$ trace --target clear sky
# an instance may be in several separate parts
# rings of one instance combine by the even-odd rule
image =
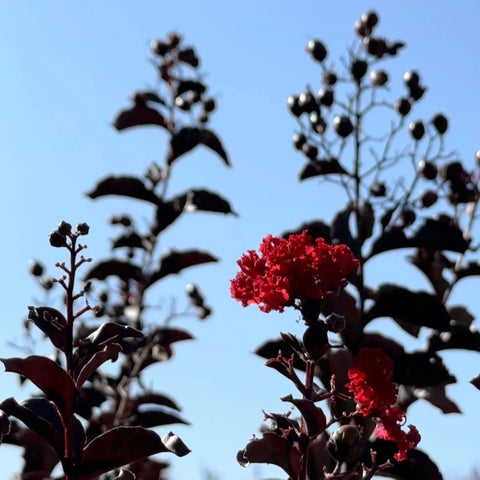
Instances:
[[[133,90],[155,86],[155,73],[149,61],[149,42],[177,29],[198,50],[207,80],[220,108],[211,121],[229,152],[234,167],[227,170],[215,156],[200,149],[177,164],[171,191],[206,186],[230,199],[239,218],[191,213],[165,234],[164,246],[209,248],[222,259],[221,264],[195,268],[163,283],[156,300],[168,306],[171,294],[182,298],[185,283],[198,282],[216,313],[206,324],[187,319],[182,323],[196,335],[196,341],[178,345],[176,359],[152,371],[150,382],[178,400],[193,427],[173,427],[194,451],[187,457],[174,461],[171,478],[201,478],[205,469],[228,480],[257,479],[276,472],[263,467],[240,468],[234,457],[256,431],[262,419],[261,409],[284,412],[285,406],[278,398],[291,392],[291,385],[266,367],[252,352],[264,339],[276,337],[280,331],[302,331],[295,314],[265,315],[252,308],[243,309],[229,298],[229,281],[236,273],[235,260],[247,249],[256,248],[266,233],[278,234],[319,216],[328,221],[345,200],[332,189],[311,181],[299,186],[296,174],[305,161],[290,145],[295,123],[285,108],[288,95],[302,91],[307,83],[318,86],[318,69],[303,51],[308,39],[318,37],[328,45],[334,63],[352,41],[353,22],[367,9],[376,8],[382,20],[378,31],[389,38],[406,40],[407,46],[398,59],[384,64],[395,80],[392,90],[401,89],[401,76],[407,69],[419,69],[429,92],[419,104],[415,115],[427,118],[441,110],[451,119],[446,142],[468,163],[480,146],[478,119],[480,100],[477,89],[480,75],[478,23],[480,4],[475,0],[464,0],[460,4],[445,0],[368,2],[347,0],[290,2],[277,0],[231,2],[219,1],[151,1],[37,2],[20,0],[0,2],[0,60],[2,67],[0,95],[0,153],[4,179],[0,190],[4,233],[0,236],[2,320],[0,330],[2,356],[20,355],[8,342],[22,343],[21,320],[40,292],[26,272],[29,258],[38,258],[52,266],[60,252],[48,247],[47,236],[60,220],[87,221],[91,227],[89,254],[95,258],[105,256],[115,232],[105,222],[111,212],[130,211],[147,220],[152,212],[142,204],[116,199],[92,202],[83,195],[103,176],[114,173],[142,174],[153,160],[161,161],[166,150],[166,135],[153,128],[117,134],[110,125],[117,111],[127,106]],[[461,384],[448,387],[449,394],[458,402],[465,415],[444,416],[427,403],[419,401],[409,410],[408,422],[417,425],[423,436],[422,446],[451,479],[467,472],[478,462],[478,392],[466,382],[480,370],[477,354],[450,352],[442,356]],[[402,274],[405,251],[385,263],[371,266],[371,274],[378,282],[396,279],[426,289],[423,279],[406,266]],[[475,317],[480,313],[477,279],[465,282],[465,289],[454,300],[467,302]],[[6,373],[0,379],[0,398],[27,396]],[[0,447],[3,472],[14,472],[20,461],[14,448]],[[375,322],[374,327],[406,340],[387,320]],[[169,308],[157,312],[161,321]]]

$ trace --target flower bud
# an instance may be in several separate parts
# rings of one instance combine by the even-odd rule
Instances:
[[[78,225],[77,223],[76,229],[79,235],[88,235],[90,226],[86,223],[79,223]]]
[[[52,232],[51,232],[49,236],[49,241],[50,245],[57,248],[64,247],[67,245],[65,235],[63,235],[57,230]]]
[[[302,339],[305,352],[307,353],[312,360],[317,360],[329,350],[330,346],[328,342],[327,327],[324,322],[319,321],[312,324],[305,331]]]
[[[331,313],[325,320],[326,325],[328,330],[332,332],[333,333],[339,333],[343,331],[345,329],[346,325],[346,321],[344,316],[335,313]]]

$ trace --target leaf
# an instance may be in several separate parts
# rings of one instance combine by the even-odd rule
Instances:
[[[201,144],[202,144],[214,151],[221,157],[226,165],[230,167],[228,156],[216,134],[209,130],[203,128],[193,127],[182,127],[179,131],[172,135],[170,142],[170,148],[167,157],[167,162],[169,166],[178,158]]]
[[[281,352],[283,357],[289,358],[295,353],[291,347],[284,340],[280,339],[275,339],[273,340],[268,340],[260,345],[255,351],[255,354],[263,358],[269,359],[278,357],[279,352]],[[294,357],[293,367],[301,371],[306,371],[305,362],[299,358],[296,354]]]
[[[5,371],[9,372],[13,372],[24,376],[37,386],[48,398],[55,403],[63,418],[69,420],[73,414],[73,407],[75,396],[75,386],[69,374],[53,361],[46,357],[33,355],[24,359],[20,358],[1,358],[0,360],[5,366]]]
[[[411,353],[405,353],[402,357],[396,358],[394,363],[393,378],[394,383],[418,387],[430,387],[439,384],[448,384],[457,382],[455,377],[451,375],[440,357],[434,353],[422,352],[415,352]]]
[[[322,238],[328,243],[331,243],[331,239],[330,235],[331,227],[323,221],[319,220],[315,220],[308,222],[302,223],[297,229],[284,232],[282,235],[283,238],[287,238],[293,234],[301,234],[306,229],[308,233],[313,239]]]
[[[177,435],[170,431],[162,437],[162,441],[169,451],[180,457],[182,457],[190,453],[190,450],[181,439]]]
[[[122,131],[129,128],[144,125],[156,125],[167,129],[166,121],[160,112],[142,103],[138,103],[131,108],[123,110],[119,113],[114,121],[113,125],[117,131]]]
[[[118,343],[118,340],[129,337],[143,339],[144,335],[141,331],[129,326],[113,322],[107,322],[102,325],[84,339],[82,341],[82,345],[97,345],[114,342]]]
[[[402,228],[400,227],[392,227],[391,229],[385,230],[373,241],[370,252],[367,256],[365,261],[380,253],[387,251],[398,249],[412,247],[412,242],[408,240]]]
[[[156,92],[152,91],[138,91],[133,95],[134,101],[136,104],[140,103],[150,101],[166,106],[166,103]]]
[[[455,274],[458,280],[466,277],[469,276],[476,276],[480,275],[480,261],[471,261],[464,267],[459,268],[461,269],[455,270]]]
[[[122,261],[114,258],[102,261],[95,264],[89,269],[84,278],[84,280],[90,280],[94,279],[99,280],[104,280],[110,276],[116,276],[126,282],[130,280],[134,280],[139,281],[143,280],[143,273],[140,267],[127,261]]]
[[[446,396],[445,385],[442,384],[434,385],[424,388],[414,388],[414,395],[419,399],[423,399],[429,402],[434,406],[438,408],[445,414],[458,413],[462,413],[458,405]]]
[[[287,439],[274,433],[265,432],[260,440],[255,438],[248,443],[244,450],[240,450],[237,454],[237,460],[241,466],[245,467],[252,463],[269,463],[274,464],[280,467],[292,478],[297,478],[300,471],[300,463],[301,455],[299,451],[288,443]]]
[[[235,217],[239,215],[233,211],[229,202],[218,194],[204,189],[191,189],[185,194],[186,202],[184,209],[187,211],[196,211],[196,210],[228,214],[232,213]]]
[[[118,358],[119,353],[122,349],[118,343],[112,343],[105,346],[104,349],[93,354],[91,358],[82,368],[76,379],[76,387],[79,391],[81,389],[85,381],[104,363],[110,359],[114,363]]]
[[[180,251],[174,250],[170,250],[160,258],[159,267],[151,276],[147,285],[150,286],[157,281],[166,276],[172,274],[177,274],[184,269],[190,267],[206,263],[217,262],[218,259],[209,253],[193,249],[191,250]]]
[[[61,419],[57,411],[51,402],[45,398],[36,398],[25,401],[20,404],[13,398],[8,398],[1,403],[0,407],[5,413],[18,419],[47,442],[53,449],[59,458],[62,458],[64,453],[63,428]]]
[[[63,314],[54,308],[46,307],[38,307],[28,306],[29,311],[27,319],[35,324],[50,340],[54,346],[65,352],[66,339],[65,332],[67,322]]]
[[[186,202],[186,195],[185,194],[176,197],[170,201],[166,202],[162,202],[158,204],[155,214],[155,219],[152,228],[152,233],[155,237],[164,230],[180,217],[184,209]]]
[[[450,318],[444,304],[436,297],[426,292],[420,291],[414,292],[402,287],[392,284],[382,284],[375,296],[375,303],[366,313],[364,317],[364,324],[378,317],[389,317],[419,326],[424,326],[442,331],[446,331],[450,330]]]
[[[197,93],[201,95],[206,91],[206,87],[203,83],[193,80],[180,80],[177,85],[176,90],[175,96],[179,96],[186,92],[191,91]]]
[[[327,421],[323,410],[315,405],[313,401],[306,399],[294,399],[291,394],[280,399],[283,401],[292,403],[300,412],[304,420],[307,427],[309,436],[317,436],[325,431]]]
[[[480,390],[480,374],[479,374],[471,380],[470,379],[470,383],[476,387],[476,388]]]
[[[182,424],[189,425],[190,423],[174,413],[164,411],[157,409],[155,410],[146,410],[138,411],[136,415],[136,424],[143,427],[147,428],[151,428],[159,426],[174,424]]]
[[[176,451],[163,443],[161,438],[154,432],[138,426],[124,427],[113,428],[95,438],[87,444],[83,451],[82,459],[78,469],[78,480],[86,480],[97,477],[105,473],[154,454],[171,451],[179,455]]]
[[[161,472],[170,466],[164,462],[159,462],[149,459],[144,459],[140,461],[133,464],[129,465],[129,469],[136,475],[137,479],[146,480],[160,480],[164,479],[164,475]]]
[[[434,332],[428,340],[428,350],[434,352],[449,349],[458,349],[475,351],[480,352],[480,332],[476,330],[465,327],[458,327],[449,332],[441,332],[443,333]]]
[[[332,158],[324,160],[312,160],[307,163],[302,169],[299,174],[299,180],[301,181],[310,178],[323,175],[336,174],[346,174],[348,173],[340,164],[337,158]]]
[[[137,407],[144,404],[152,404],[164,406],[168,407],[175,410],[179,411],[181,410],[177,403],[173,401],[170,397],[162,394],[154,393],[149,394],[141,395],[133,400],[136,406]]]
[[[150,189],[146,187],[143,181],[136,177],[130,176],[108,176],[98,182],[92,191],[86,194],[89,198],[94,199],[105,196],[114,195],[128,197],[149,202],[157,205],[161,203],[161,199]]]
[[[149,243],[146,239],[142,237],[136,232],[131,231],[121,235],[114,240],[112,245],[112,249],[121,248],[125,247],[130,249],[135,248],[146,250],[148,249]]]
[[[440,219],[426,219],[424,223],[411,238],[413,246],[420,248],[427,248],[439,250],[446,250],[463,253],[468,249],[469,243],[463,236],[461,229],[451,220],[442,218]]]
[[[359,247],[357,241],[353,237],[351,233],[349,222],[350,222],[350,216],[353,210],[351,206],[347,205],[345,209],[338,212],[332,221],[330,235],[332,242],[341,243],[345,244],[349,246],[355,256],[359,258]]]

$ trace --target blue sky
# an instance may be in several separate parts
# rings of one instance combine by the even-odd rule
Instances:
[[[197,247],[210,250],[222,259],[221,264],[193,269],[163,283],[156,300],[166,306],[157,314],[163,319],[172,295],[181,293],[186,282],[198,282],[216,313],[206,324],[186,319],[182,325],[194,332],[196,341],[178,346],[176,359],[151,373],[152,384],[176,397],[193,426],[176,428],[194,453],[173,463],[172,478],[201,478],[204,468],[231,480],[256,479],[276,471],[261,467],[240,468],[235,461],[236,451],[244,446],[262,420],[261,410],[282,411],[286,408],[277,398],[291,392],[291,386],[269,370],[251,353],[264,339],[276,337],[280,331],[302,331],[295,314],[265,315],[253,308],[243,309],[229,298],[229,281],[236,273],[235,260],[247,249],[256,248],[266,233],[278,234],[314,217],[328,219],[345,201],[334,188],[312,181],[300,185],[296,178],[304,159],[290,146],[296,123],[285,109],[287,95],[302,92],[307,82],[318,86],[318,69],[303,51],[312,36],[324,40],[330,51],[330,61],[336,63],[352,40],[353,22],[367,9],[376,8],[381,16],[380,33],[408,44],[398,59],[384,64],[391,74],[393,92],[401,89],[401,76],[407,69],[418,68],[429,90],[414,115],[427,118],[443,110],[451,120],[446,142],[468,163],[480,145],[478,134],[479,95],[478,24],[480,5],[474,0],[463,1],[461,7],[446,1],[382,1],[290,2],[275,0],[232,2],[157,1],[35,2],[0,2],[0,59],[2,66],[0,97],[0,149],[4,178],[1,193],[4,233],[0,238],[3,271],[0,292],[3,309],[0,330],[2,356],[19,354],[7,341],[22,343],[21,319],[39,291],[26,272],[29,258],[38,258],[50,266],[61,258],[48,246],[47,235],[61,219],[91,224],[89,254],[96,259],[106,255],[114,232],[105,221],[112,212],[130,211],[147,220],[151,214],[146,206],[117,199],[92,202],[83,195],[103,176],[113,173],[142,174],[152,161],[164,158],[166,135],[151,128],[117,134],[110,125],[117,111],[126,106],[133,90],[155,86],[155,73],[149,61],[149,42],[177,29],[197,48],[202,60],[201,68],[220,107],[211,120],[229,152],[234,167],[226,169],[214,155],[200,149],[177,164],[170,191],[205,185],[229,198],[240,218],[189,214],[167,232],[162,246]],[[477,355],[451,351],[443,357],[462,384],[447,390],[463,409],[464,415],[444,416],[421,400],[410,409],[408,421],[417,425],[423,436],[422,446],[451,478],[469,471],[477,462],[478,393],[466,382],[479,371]],[[391,280],[391,270],[404,263],[405,251],[383,261],[371,265],[371,279]],[[476,317],[480,311],[480,304],[473,296],[478,289],[478,280],[468,280],[452,300],[467,303]],[[0,396],[26,396],[26,391],[17,391],[12,377],[1,376]],[[405,266],[394,278],[425,289],[422,278]],[[0,447],[4,471],[19,465],[12,448]],[[386,321],[377,321],[374,326],[403,339],[408,338]]]

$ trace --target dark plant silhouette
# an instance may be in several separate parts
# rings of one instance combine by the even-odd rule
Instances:
[[[346,244],[360,263],[358,270],[349,276],[350,287],[324,296],[310,293],[300,300],[278,279],[268,285],[284,292],[283,305],[298,308],[307,327],[302,342],[290,334],[282,334],[281,339],[268,341],[256,350],[274,368],[292,381],[302,395],[301,399],[283,398],[298,408],[301,418],[295,421],[290,414],[265,414],[272,424],[261,439],[253,439],[237,456],[242,466],[254,462],[277,464],[293,479],[350,478],[370,478],[380,469],[383,476],[405,479],[438,479],[442,476],[433,461],[415,446],[419,439],[417,429],[401,430],[407,408],[420,397],[446,413],[461,412],[456,403],[446,395],[445,387],[456,381],[443,362],[439,352],[446,349],[480,350],[480,334],[472,325],[473,317],[464,306],[450,305],[451,292],[465,277],[480,274],[478,262],[471,259],[476,249],[472,236],[479,196],[477,166],[472,172],[444,146],[449,122],[444,114],[438,112],[427,122],[414,117],[415,107],[427,90],[418,72],[409,70],[403,77],[405,94],[392,102],[387,99],[390,78],[382,63],[398,55],[405,43],[377,35],[379,18],[376,12],[368,11],[355,24],[356,38],[342,62],[342,72],[327,64],[328,50],[320,40],[309,40],[305,51],[320,66],[322,84],[317,92],[310,85],[303,93],[288,97],[288,110],[297,119],[298,130],[293,137],[294,147],[308,159],[299,174],[300,181],[314,178],[337,183],[347,202],[330,222],[320,219],[311,220],[284,234],[285,240],[302,233],[332,245]],[[417,291],[389,280],[379,285],[371,285],[364,268],[373,258],[398,249],[408,251],[410,264],[424,274],[429,284],[429,289]],[[398,341],[366,328],[379,317],[389,317],[411,336],[417,337],[422,329],[430,331],[425,348],[409,353]],[[393,380],[395,386],[385,389],[376,379],[374,371],[383,372],[379,377]],[[267,257],[278,273],[291,276],[292,270]],[[243,303],[260,303],[257,287]],[[325,415],[316,402],[329,399],[329,415]],[[232,280],[232,295],[237,297],[236,280]],[[303,370],[306,377],[302,381],[295,370]],[[250,269],[260,268],[252,259]],[[334,343],[341,344],[342,348],[331,348]],[[332,333],[339,333],[335,342]]]
[[[137,91],[132,98],[132,105],[117,115],[113,125],[118,131],[145,126],[160,127],[169,137],[164,163],[151,165],[143,176],[110,175],[100,180],[88,194],[91,200],[113,195],[144,202],[152,207],[152,219],[143,233],[139,228],[141,224],[128,214],[111,215],[110,223],[123,231],[112,243],[112,256],[94,263],[81,275],[86,286],[78,293],[73,292],[77,268],[88,260],[77,256],[85,247],[78,245],[77,237],[89,232],[85,224],[79,225],[74,233],[64,221],[50,236],[51,245],[66,248],[70,254],[70,265],[58,264],[68,277],[52,281],[45,274],[45,269],[40,262],[32,262],[30,270],[47,292],[58,282],[66,291],[66,316],[51,307],[30,307],[29,320],[37,325],[57,348],[57,362],[38,356],[4,360],[7,370],[21,374],[33,381],[46,395],[18,404],[12,398],[2,403],[4,413],[22,421],[27,428],[15,424],[4,440],[24,448],[25,460],[22,479],[48,479],[59,460],[62,464],[66,480],[85,480],[89,478],[162,480],[168,463],[146,457],[167,450],[182,456],[190,451],[172,432],[160,438],[151,428],[187,422],[179,413],[180,407],[169,395],[145,386],[142,380],[145,368],[171,359],[174,343],[194,338],[189,331],[169,325],[180,312],[169,312],[161,325],[146,321],[150,306],[146,296],[166,277],[197,265],[219,261],[212,253],[194,248],[186,250],[171,249],[162,254],[158,253],[160,235],[186,212],[196,211],[234,214],[229,202],[218,194],[205,188],[194,188],[172,195],[167,190],[174,166],[182,156],[201,144],[213,151],[227,167],[231,163],[218,135],[207,127],[210,116],[217,106],[215,100],[207,95],[207,87],[198,72],[199,60],[194,48],[184,46],[181,35],[172,32],[166,39],[152,42],[153,63],[159,77],[159,89],[154,91]],[[197,285],[188,284],[186,293],[192,308],[185,313],[205,319],[212,313]],[[97,305],[93,310],[88,303],[78,311],[73,311],[73,302],[83,296]],[[116,368],[100,369],[107,360],[115,361]],[[8,418],[4,414],[4,432],[9,427]],[[99,288],[100,282],[105,282],[104,288]]]

